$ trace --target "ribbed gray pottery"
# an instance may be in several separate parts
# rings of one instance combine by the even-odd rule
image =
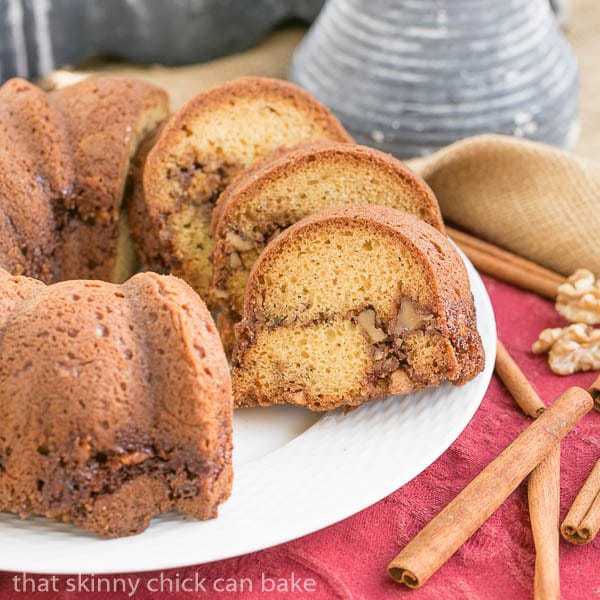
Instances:
[[[552,8],[556,14],[558,19],[561,26],[566,25],[570,17],[570,0],[549,0]]]
[[[337,114],[358,141],[389,151],[401,157],[423,155],[462,138],[485,132],[511,134],[566,147],[574,143],[577,133],[578,95],[578,71],[575,58],[559,27],[548,0],[329,0],[322,12],[296,52],[291,69],[291,78],[311,91]]]

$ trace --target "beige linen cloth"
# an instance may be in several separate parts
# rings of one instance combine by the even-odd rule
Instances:
[[[409,161],[410,166],[426,180],[435,192],[445,219],[480,237],[565,275],[570,274],[582,266],[600,274],[600,164],[545,145],[504,136],[486,135],[464,140],[447,147],[424,159]]]
[[[575,0],[572,17],[567,34],[574,47],[580,64],[582,85],[581,116],[582,134],[574,153],[566,153],[551,147],[508,137],[487,135],[458,142],[426,158],[409,161],[410,166],[427,180],[437,195],[446,219],[480,237],[565,275],[583,266],[600,275],[600,161],[600,134],[600,7],[597,0]],[[200,65],[169,68],[157,66],[100,65],[76,71],[62,70],[54,73],[43,83],[49,87],[64,86],[92,73],[107,72],[141,77],[164,87],[170,92],[174,109],[201,91],[229,79],[248,74],[285,77],[293,50],[303,35],[303,30],[295,28],[276,32],[261,45],[247,52]]]

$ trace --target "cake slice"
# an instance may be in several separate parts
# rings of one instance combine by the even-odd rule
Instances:
[[[282,146],[291,146],[304,141],[323,139],[348,142],[351,138],[331,113],[306,92],[294,85],[283,81],[256,77],[238,79],[201,94],[189,102],[166,124],[149,153],[136,182],[137,190],[130,210],[130,222],[145,267],[162,273],[171,272],[182,277],[207,300],[212,278],[210,258],[212,247],[210,225],[213,208],[219,196],[235,175],[248,166]]]
[[[243,320],[236,326],[237,344],[233,359],[234,400],[239,407],[287,403],[305,406],[314,410],[327,410],[342,406],[357,406],[365,401],[390,394],[404,394],[448,381],[459,386],[476,376],[484,366],[484,354],[476,325],[474,304],[463,261],[443,234],[418,218],[393,209],[374,205],[326,210],[308,217],[290,227],[268,245],[255,264],[246,287]]]
[[[243,172],[222,194],[213,215],[213,237],[216,245],[213,254],[213,296],[223,308],[231,312],[235,321],[242,314],[245,283],[252,266],[266,244],[283,230],[304,217],[319,210],[332,206],[376,204],[389,206],[415,215],[443,232],[443,224],[436,198],[428,186],[392,156],[363,146],[330,142],[314,142],[300,145],[285,152],[277,153]]]

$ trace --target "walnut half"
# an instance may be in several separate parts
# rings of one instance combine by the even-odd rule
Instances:
[[[378,343],[387,339],[387,334],[381,329],[376,326],[376,317],[374,309],[365,309],[357,316],[356,320],[358,324],[367,334],[373,343]]]
[[[118,460],[121,464],[126,466],[131,465],[136,465],[141,463],[152,457],[149,451],[143,450],[145,451],[136,451],[127,453],[122,455],[118,457]]]
[[[390,330],[393,335],[401,335],[404,333],[414,331],[422,327],[427,322],[433,319],[433,314],[425,313],[411,300],[405,297],[401,302],[400,308],[396,317],[391,324]]]
[[[537,354],[548,353],[548,363],[553,372],[562,375],[569,375],[579,371],[600,370],[600,330],[582,323],[578,323],[562,328],[546,329],[540,333],[538,340],[532,345],[532,351]]]
[[[230,266],[233,269],[237,269],[241,267],[242,267],[242,262],[240,256],[236,251],[232,251],[229,256],[229,260]]]
[[[571,322],[576,323],[585,323],[591,325],[600,324],[600,281],[598,281],[593,273],[585,269],[579,269],[562,284],[558,287],[558,293],[556,301],[556,308],[559,313]]]

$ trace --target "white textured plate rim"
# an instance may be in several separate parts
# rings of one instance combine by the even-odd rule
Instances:
[[[186,521],[171,515],[156,520],[142,535],[114,540],[100,540],[67,526],[39,519],[24,522],[7,515],[0,515],[0,547],[7,548],[10,541],[11,551],[0,555],[0,570],[50,574],[95,573],[100,574],[150,571],[188,566],[230,558],[277,545],[309,534],[341,521],[374,504],[411,480],[441,456],[467,426],[483,399],[492,375],[495,357],[496,331],[493,309],[482,280],[464,255],[477,308],[478,324],[486,355],[485,369],[476,379],[461,387],[446,386],[401,398],[390,398],[368,404],[346,415],[336,412],[326,415],[294,440],[263,457],[240,466],[236,474],[232,497],[221,507],[219,518],[203,522]],[[433,438],[433,443],[424,446],[418,432]],[[445,407],[455,420],[439,421]],[[435,436],[433,423],[442,428]],[[400,418],[406,411],[413,420]],[[31,542],[19,540],[24,534]],[[378,442],[373,444],[373,430]]]

